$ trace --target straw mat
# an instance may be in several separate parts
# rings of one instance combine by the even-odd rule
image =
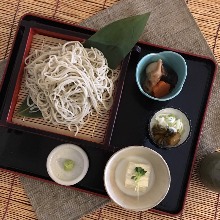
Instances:
[[[47,16],[59,20],[71,23],[78,23],[107,8],[120,1],[114,0],[47,0],[1,0],[0,5],[0,61],[8,57],[19,19],[23,14],[32,12],[36,14]],[[125,219],[156,220],[215,220],[220,219],[220,201],[219,194],[211,192],[204,187],[197,176],[197,168],[198,164],[196,161],[191,180],[185,206],[183,213],[179,216],[171,217],[158,214],[151,211],[141,212],[133,212],[124,210],[113,203],[109,203],[103,206],[104,200],[98,204],[100,208],[82,217],[83,220],[121,220]],[[0,219],[4,220],[27,219],[38,219],[24,190],[18,175],[7,172],[4,170],[0,170]],[[204,36],[217,61],[220,63],[220,0],[188,0],[186,3],[188,7]],[[220,143],[219,137],[212,137],[209,133],[212,129],[210,124],[206,122],[203,134],[202,136],[211,137],[206,139],[202,138],[202,151],[198,152],[197,158],[200,159],[205,151],[213,151],[217,148],[216,143]],[[203,48],[202,53],[212,56],[205,43],[197,46]],[[211,118],[214,110],[212,110],[213,104],[210,105],[207,117]],[[220,128],[218,121],[213,127],[213,131],[218,133]],[[155,43],[160,40],[159,36],[151,37],[151,42]],[[154,0],[155,7],[166,0]],[[213,96],[213,102],[219,99],[217,91]],[[91,26],[96,26],[91,22],[84,22],[84,25]],[[169,34],[165,43],[169,46],[174,42],[169,42]],[[206,150],[204,146],[210,146]],[[183,47],[188,45],[180,45]],[[188,33],[190,38],[192,36]]]

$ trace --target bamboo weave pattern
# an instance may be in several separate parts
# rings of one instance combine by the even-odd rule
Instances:
[[[77,23],[102,10],[109,7],[118,0],[78,0],[74,1],[68,0],[48,0],[44,1],[38,0],[1,0],[0,5],[0,28],[1,32],[0,39],[0,60],[4,59],[8,57],[19,19],[23,14],[32,12],[33,13],[50,17],[59,20],[71,23]],[[146,212],[132,212],[124,210],[112,203],[84,217],[83,220],[93,220],[97,219],[114,220],[132,219],[151,220],[215,220],[220,219],[220,199],[218,194],[210,192],[202,185],[197,176],[195,167],[191,181],[184,211],[181,216],[173,217],[163,216],[150,211]],[[0,173],[0,217],[2,220],[15,219],[37,219],[31,206],[19,180],[18,176],[1,170]],[[206,39],[218,62],[220,62],[220,0],[188,0],[186,2],[190,10]]]

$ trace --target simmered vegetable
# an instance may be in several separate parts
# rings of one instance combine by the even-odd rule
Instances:
[[[163,81],[159,81],[152,89],[152,93],[154,97],[159,98],[166,96],[168,94],[169,94],[171,86],[169,86],[171,85]]]
[[[171,91],[175,86],[178,80],[178,77],[176,72],[167,65],[160,59],[158,61],[150,63],[146,68],[146,75],[145,79],[143,83],[143,87],[144,91],[153,96],[157,98],[161,98],[165,96],[171,92]]]

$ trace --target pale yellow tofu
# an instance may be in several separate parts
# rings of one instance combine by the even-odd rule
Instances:
[[[136,175],[135,174],[135,169],[136,167],[140,167],[147,171],[140,179],[138,183],[139,190],[141,191],[145,191],[149,184],[149,180],[151,169],[150,165],[149,164],[145,164],[139,163],[129,162],[127,169],[126,175],[125,178],[125,187],[129,188],[133,188],[135,190],[137,186],[137,184],[133,178],[132,180],[132,176]]]

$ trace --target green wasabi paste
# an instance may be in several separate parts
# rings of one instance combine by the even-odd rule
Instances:
[[[69,159],[66,159],[64,162],[64,170],[67,171],[71,171],[73,169],[74,165],[74,161]]]

